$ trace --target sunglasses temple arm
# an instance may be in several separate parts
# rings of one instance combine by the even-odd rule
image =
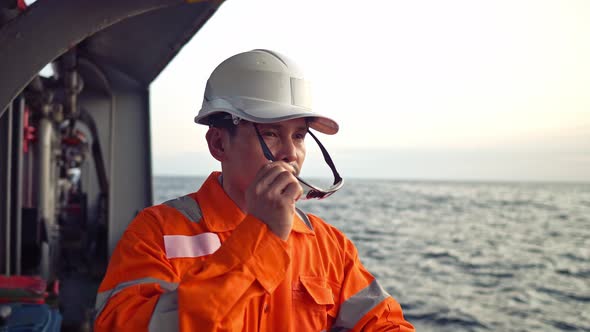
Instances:
[[[259,131],[256,125],[257,124],[253,124],[258,138],[263,151],[264,156],[270,161],[272,162],[276,161],[276,160],[272,153],[266,144]]]
[[[325,148],[316,136],[308,129],[308,132],[316,142],[320,148],[324,157],[325,162],[328,164],[332,171],[335,178],[333,185],[334,184],[335,184],[342,180],[329,154]]]

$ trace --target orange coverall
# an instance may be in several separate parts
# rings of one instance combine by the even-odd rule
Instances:
[[[106,275],[99,288],[96,303],[95,331],[378,331],[414,331],[413,325],[404,320],[400,305],[386,293],[359,260],[355,246],[340,231],[313,215],[297,214],[294,219],[292,231],[286,243],[276,236],[257,218],[243,213],[225,193],[218,180],[220,173],[214,171],[197,192],[141,211],[125,232],[113,253]]]

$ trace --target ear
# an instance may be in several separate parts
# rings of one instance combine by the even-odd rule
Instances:
[[[223,129],[212,127],[211,126],[205,135],[209,149],[209,153],[216,159],[221,162],[225,160],[225,147],[226,137],[227,133]]]
[[[212,127],[206,132],[206,138],[208,145],[209,150],[211,155],[217,160],[221,162],[225,161],[225,146],[227,133],[223,129]]]

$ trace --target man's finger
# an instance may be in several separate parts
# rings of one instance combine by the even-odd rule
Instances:
[[[275,194],[279,195],[283,194],[289,184],[294,183],[299,183],[295,177],[290,170],[283,169],[281,173],[276,176],[273,182],[269,185],[269,189]]]
[[[299,183],[298,181],[294,183],[289,183],[286,187],[283,193],[286,197],[289,197],[296,201],[300,198],[303,193],[303,189]]]
[[[272,185],[273,182],[275,181],[276,177],[280,175],[281,173],[287,171],[280,165],[276,164],[268,167],[263,170],[260,178],[256,181],[258,189],[262,189],[267,188]]]

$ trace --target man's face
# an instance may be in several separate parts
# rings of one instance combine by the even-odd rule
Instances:
[[[264,156],[253,124],[247,122],[239,124],[234,137],[228,136],[225,152],[225,160],[222,162],[224,181],[232,181],[232,185],[242,192],[246,190],[261,167],[269,162]],[[276,159],[292,164],[295,173],[299,174],[304,161],[306,152],[304,140],[307,132],[307,124],[305,119],[300,118],[269,124],[256,124],[267,145]]]

